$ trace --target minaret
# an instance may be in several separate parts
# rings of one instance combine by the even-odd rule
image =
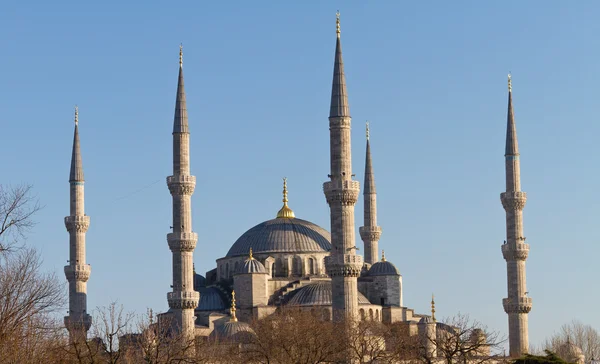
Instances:
[[[378,261],[378,242],[382,232],[381,227],[377,226],[377,210],[376,191],[374,174],[372,164],[370,144],[369,125],[367,121],[366,128],[366,154],[363,197],[364,195],[364,226],[359,228],[360,235],[364,243],[365,255],[364,261],[370,266]]]
[[[189,339],[193,339],[195,327],[194,318],[194,310],[197,306],[199,301],[199,293],[193,290],[193,253],[198,237],[192,230],[191,197],[194,191],[196,180],[195,176],[190,175],[189,133],[184,84],[182,61],[182,49],[180,45],[179,72],[173,130],[173,175],[167,178],[167,184],[172,196],[172,207],[173,217],[172,232],[167,235],[168,246],[172,252],[172,265],[173,271],[172,292],[168,292],[167,297],[169,306],[173,312],[175,329],[179,331]]]
[[[508,314],[509,328],[509,344],[511,357],[518,357],[528,352],[528,314],[532,307],[532,299],[527,296],[525,263],[529,252],[529,245],[525,243],[525,238],[523,234],[523,220],[522,211],[526,202],[526,193],[521,191],[520,180],[520,170],[518,146],[512,101],[512,91],[511,74],[508,78],[508,106],[507,129],[505,157],[506,183],[506,192],[501,193],[501,201],[506,213],[506,222],[507,238],[502,248],[502,252],[507,265],[508,298],[503,299],[504,310]]]
[[[337,13],[337,33],[334,70],[329,121],[330,137],[330,155],[331,171],[329,175],[330,181],[324,183],[323,187],[326,199],[330,207],[331,233],[332,249],[325,262],[327,271],[332,280],[332,288],[333,300],[332,304],[334,321],[342,321],[344,317],[355,318],[358,312],[358,301],[357,278],[360,274],[363,263],[362,257],[356,254],[354,208],[359,192],[359,182],[352,180],[351,151],[351,120],[347,97],[340,37],[340,26],[339,13]]]
[[[69,315],[64,318],[65,325],[73,339],[76,332],[85,336],[91,325],[92,320],[87,311],[87,284],[91,271],[90,265],[86,263],[86,249],[85,245],[86,233],[89,227],[90,219],[84,212],[84,179],[78,129],[78,108],[75,106],[75,122],[73,146],[69,180],[70,186],[70,215],[65,217],[65,226],[70,235],[69,264],[64,267],[65,275],[69,283]]]

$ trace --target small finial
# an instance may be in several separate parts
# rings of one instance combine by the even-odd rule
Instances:
[[[386,261],[385,254],[384,250],[382,250],[382,256],[381,261],[384,262]]]
[[[285,176],[283,179],[283,207],[279,210],[277,214],[277,218],[294,218],[295,216],[293,212],[288,206],[288,200],[287,195],[288,197],[287,184],[287,179]]]
[[[251,260],[255,259],[253,257],[253,251],[252,247],[250,247],[249,252],[249,259]]]
[[[75,115],[74,117],[75,125],[78,125],[78,107],[79,106],[75,105]]]
[[[435,304],[434,295],[432,292],[431,308],[432,318],[434,322],[436,322],[435,313]]]
[[[368,141],[370,137],[369,122],[370,121],[366,121],[366,138]]]
[[[511,92],[512,92],[512,77],[510,72],[509,71],[508,78],[508,91]]]
[[[341,32],[340,29],[340,14],[339,9],[336,13],[336,33],[339,38]]]
[[[182,67],[183,61],[183,48],[182,44],[180,44],[179,57],[179,63],[180,67]]]
[[[232,290],[232,295],[230,313],[231,317],[230,321],[233,322],[237,322],[238,320],[236,316],[236,307],[235,292],[236,291]]]

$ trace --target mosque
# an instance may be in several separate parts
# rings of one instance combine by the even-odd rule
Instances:
[[[231,337],[249,332],[248,321],[266,317],[285,307],[297,307],[316,311],[326,320],[341,320],[346,317],[390,323],[405,322],[411,335],[433,335],[444,326],[436,321],[433,297],[431,313],[418,313],[404,305],[402,278],[399,269],[382,254],[379,260],[379,241],[382,231],[377,222],[377,197],[368,126],[367,130],[363,194],[364,204],[363,223],[359,230],[363,245],[364,258],[357,254],[354,208],[360,192],[359,182],[353,180],[350,131],[351,121],[342,55],[339,14],[336,21],[336,42],[329,122],[330,138],[330,171],[323,189],[330,211],[331,222],[330,231],[295,215],[288,203],[287,180],[283,180],[283,207],[273,217],[249,229],[234,242],[226,255],[216,260],[216,267],[207,271],[205,276],[196,273],[193,263],[193,254],[199,235],[192,230],[191,198],[197,181],[190,171],[190,137],[184,83],[182,50],[180,49],[179,71],[173,131],[173,174],[166,179],[172,198],[173,221],[172,230],[167,235],[168,246],[172,253],[173,271],[171,291],[166,294],[170,309],[160,317],[171,317],[181,332],[190,337]],[[527,195],[520,190],[520,174],[519,157],[512,103],[512,90],[509,77],[509,94],[506,151],[506,192],[501,194],[502,204],[506,211],[507,239],[501,250],[507,263],[508,297],[502,301],[509,318],[510,356],[518,356],[528,351],[527,315],[531,309],[531,298],[527,296],[525,281],[525,264],[530,245],[524,243],[522,213]],[[88,330],[92,321],[87,312],[87,282],[92,270],[85,260],[85,235],[91,219],[84,212],[84,180],[76,114],[76,120],[70,176],[71,196],[71,214],[64,219],[70,235],[70,259],[65,271],[69,286],[69,315],[64,318],[67,328],[79,327]]]

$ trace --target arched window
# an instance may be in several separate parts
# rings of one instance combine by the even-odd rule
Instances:
[[[275,272],[274,276],[279,277],[285,277],[283,262],[281,258],[277,258],[277,259],[275,263],[275,268],[274,272]]]
[[[375,310],[375,319],[376,321],[380,321],[379,314],[379,310]]]
[[[365,313],[364,309],[361,308],[359,311],[360,316],[360,320],[363,321],[365,321]]]
[[[274,261],[271,265],[270,271],[271,277],[275,277],[275,263]]]
[[[373,309],[369,309],[369,318],[372,322],[374,318],[373,313]]]
[[[297,276],[301,276],[302,274],[302,258],[298,256],[296,256],[295,258],[294,256],[292,263],[293,263],[292,268],[292,275]]]
[[[308,260],[309,268],[309,273],[310,275],[314,275],[316,274],[315,271],[316,271],[315,267],[315,263],[316,263],[314,259],[313,258],[309,258]]]

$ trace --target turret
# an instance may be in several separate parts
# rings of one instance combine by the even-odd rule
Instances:
[[[91,325],[92,321],[91,317],[87,312],[87,282],[91,273],[91,267],[86,262],[86,233],[89,227],[90,219],[84,212],[84,177],[78,128],[78,108],[75,106],[75,124],[71,163],[69,178],[70,188],[70,215],[65,218],[65,225],[70,236],[69,253],[69,264],[64,267],[65,275],[69,283],[69,315],[64,318],[64,323],[70,334],[72,340],[76,334],[85,336]]]
[[[518,147],[517,137],[512,98],[512,82],[510,73],[508,79],[508,104],[505,155],[506,191],[501,194],[501,201],[506,213],[506,231],[507,237],[501,248],[503,256],[507,263],[507,279],[508,297],[503,300],[504,311],[508,314],[509,328],[509,345],[511,357],[519,357],[528,352],[528,314],[532,307],[532,299],[527,296],[525,263],[529,252],[529,245],[525,243],[525,239],[523,231],[523,211],[527,198],[526,193],[521,191],[520,178],[520,157]]]
[[[369,266],[378,262],[378,242],[380,238],[382,230],[377,224],[377,206],[375,180],[372,163],[371,155],[370,138],[369,124],[367,121],[366,128],[366,157],[365,164],[364,187],[363,195],[364,197],[364,226],[359,228],[360,235],[364,243],[365,255],[365,263]]]
[[[184,85],[182,53],[182,49],[180,46],[179,63],[179,72],[173,129],[173,175],[167,178],[167,184],[172,196],[172,205],[173,217],[172,232],[167,235],[168,244],[172,254],[173,274],[172,291],[167,294],[168,304],[173,313],[173,319],[174,329],[184,335],[189,340],[193,340],[195,331],[194,316],[194,311],[199,301],[199,293],[195,291],[193,286],[194,280],[193,255],[198,237],[192,230],[191,197],[194,191],[196,182],[195,176],[190,175],[190,163],[189,132]]]
[[[332,251],[325,261],[327,272],[332,280],[332,288],[333,300],[332,304],[334,320],[340,321],[347,317],[354,318],[358,315],[358,299],[357,278],[360,274],[363,263],[362,257],[356,254],[354,208],[359,192],[359,183],[353,180],[351,153],[351,119],[349,110],[341,47],[339,12],[336,21],[336,45],[329,120],[330,138],[330,181],[325,182],[323,187],[326,198],[330,208]]]

